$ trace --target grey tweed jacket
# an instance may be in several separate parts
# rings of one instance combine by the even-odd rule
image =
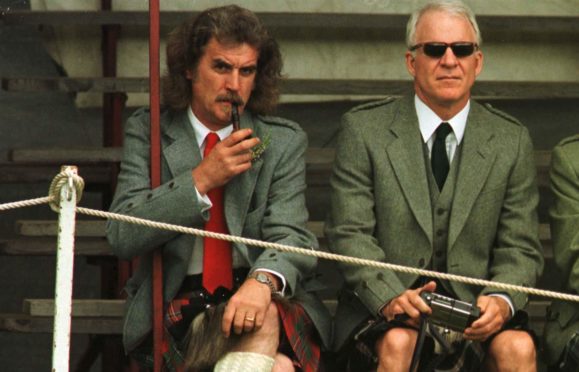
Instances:
[[[245,112],[241,119],[241,127],[253,128],[254,134],[262,139],[269,136],[270,142],[261,158],[255,162],[250,170],[234,178],[225,187],[225,213],[230,234],[311,249],[317,249],[317,239],[306,228],[308,214],[305,205],[305,166],[304,155],[307,144],[306,135],[297,124],[280,118],[255,116]],[[203,212],[198,202],[191,174],[192,169],[202,160],[194,132],[185,112],[163,112],[161,117],[162,167],[161,185],[153,190],[150,186],[149,169],[149,115],[147,110],[140,109],[127,121],[125,131],[124,152],[118,184],[111,211],[168,223],[198,228],[203,228],[209,212]],[[127,353],[135,348],[150,332],[152,323],[151,263],[153,249],[162,247],[164,277],[164,299],[169,302],[176,294],[185,276],[196,237],[110,220],[107,225],[107,236],[115,254],[124,259],[140,258],[137,271],[128,282],[125,289],[128,297],[123,334],[123,341]],[[319,286],[312,276],[317,262],[315,258],[252,247],[234,243],[234,248],[254,267],[269,269],[283,274],[287,282],[286,295],[302,304],[314,323],[326,345],[330,343],[331,321],[326,309],[313,293]]]
[[[336,159],[331,180],[331,209],[325,230],[331,248],[335,253],[426,269],[433,255],[433,217],[421,136],[412,96],[397,100],[387,100],[355,108],[344,116],[338,139]],[[494,109],[472,102],[462,145],[461,158],[448,226],[447,273],[528,286],[533,286],[542,271],[543,259],[539,241],[537,216],[538,194],[532,144],[526,128],[512,118]],[[346,282],[340,294],[335,321],[335,348],[339,348],[349,339],[354,328],[369,316],[378,316],[383,305],[413,285],[418,276],[365,267],[340,265]],[[492,288],[482,288],[451,282],[452,290],[457,298],[472,302],[481,294],[497,291]],[[527,302],[527,295],[511,292],[515,309],[521,309]]]
[[[579,135],[575,135],[560,142],[553,150],[550,175],[551,181],[551,187],[554,197],[552,206],[550,210],[552,239],[555,262],[563,280],[562,289],[566,292],[577,295],[579,291],[579,155]],[[566,344],[575,332],[579,331],[579,304],[560,300],[553,300],[552,304],[547,313],[547,321],[544,332],[546,356],[549,364],[555,364],[560,357]]]

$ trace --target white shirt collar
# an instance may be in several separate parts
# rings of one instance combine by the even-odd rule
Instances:
[[[212,131],[207,128],[195,115],[192,110],[190,106],[187,111],[188,118],[194,130],[197,142],[200,149],[204,148],[204,141],[208,134]],[[229,125],[215,132],[219,136],[220,140],[224,140],[226,138],[232,133],[233,129],[233,125]]]
[[[418,118],[420,131],[425,143],[432,137],[436,129],[440,123],[445,122],[416,95],[415,94],[414,101]],[[463,109],[452,118],[450,120],[446,120],[452,128],[458,144],[460,144],[463,138],[467,119],[470,108],[470,99]]]

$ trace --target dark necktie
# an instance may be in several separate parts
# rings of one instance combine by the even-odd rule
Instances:
[[[231,244],[227,241],[205,237],[204,242],[203,269],[202,281],[204,288],[212,294],[216,288],[222,286],[232,290],[233,277],[232,279],[232,255]],[[224,186],[210,190],[207,194],[212,204],[210,211],[210,217],[208,221],[205,225],[205,230],[208,231],[227,234],[228,230],[225,219],[223,198],[224,196]],[[206,138],[206,146],[204,152],[204,157],[208,155],[213,148],[219,141],[218,135],[214,133],[209,133]]]
[[[449,161],[446,150],[445,138],[452,132],[452,128],[447,122],[443,122],[437,127],[435,134],[436,134],[432,149],[431,160],[431,164],[434,177],[438,186],[439,191],[441,191],[443,187],[449,171]]]

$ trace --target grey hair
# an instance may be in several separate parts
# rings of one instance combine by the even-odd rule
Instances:
[[[466,18],[472,26],[475,33],[476,43],[480,46],[482,43],[482,37],[476,19],[475,15],[469,7],[461,1],[455,0],[435,0],[429,2],[422,7],[413,12],[407,24],[406,33],[406,43],[408,48],[412,47],[416,42],[416,28],[419,20],[424,14],[430,11],[441,11]]]

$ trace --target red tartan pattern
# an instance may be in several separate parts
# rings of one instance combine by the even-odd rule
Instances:
[[[318,371],[321,353],[319,343],[316,339],[316,332],[312,322],[301,305],[297,304],[285,305],[279,302],[276,302],[281,321],[283,325],[283,329],[297,360],[293,360],[295,365],[304,372],[314,372]],[[182,298],[176,298],[168,305],[165,317],[165,335],[162,346],[163,364],[163,372],[184,372],[184,357],[179,350],[177,344],[167,329],[176,323],[182,320],[181,307],[188,304],[188,299]],[[140,360],[141,363],[152,366],[152,357],[151,360]]]
[[[165,327],[168,328],[182,320],[181,307],[189,303],[189,299],[185,298],[177,298],[170,302],[166,312],[165,319]]]
[[[290,306],[285,306],[278,302],[277,306],[286,336],[299,363],[298,367],[304,372],[314,372],[318,371],[321,351],[319,344],[316,340],[316,332],[312,322],[301,305],[297,304],[293,304]]]

